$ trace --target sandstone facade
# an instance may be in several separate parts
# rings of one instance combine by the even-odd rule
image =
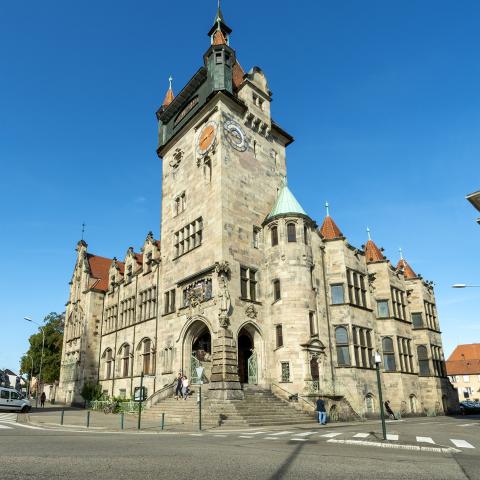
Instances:
[[[67,309],[59,398],[69,403],[82,402],[80,393],[85,382],[99,382],[106,395],[131,398],[143,372],[147,395],[153,397],[170,385],[179,370],[195,380],[195,366],[205,367],[204,380],[211,396],[218,399],[242,399],[242,384],[256,384],[286,398],[297,394],[305,410],[318,395],[326,398],[332,414],[349,405],[357,415],[375,414],[379,408],[373,351],[383,354],[382,379],[386,397],[398,412],[445,411],[456,403],[445,373],[441,339],[432,285],[416,275],[403,259],[394,267],[370,239],[361,249],[350,245],[328,214],[320,228],[298,203],[286,184],[286,147],[294,140],[270,118],[271,93],[264,73],[257,66],[245,75],[229,42],[230,30],[219,11],[210,32],[211,42],[202,67],[176,97],[170,88],[159,111],[159,156],[163,160],[161,242],[148,235],[139,254],[129,248],[123,262],[91,255],[85,242],[79,242]]]

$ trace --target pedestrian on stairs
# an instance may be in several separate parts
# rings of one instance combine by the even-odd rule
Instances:
[[[323,424],[321,425],[326,425],[327,421],[327,416],[326,412],[325,403],[321,398],[318,398],[316,404],[316,410],[318,413],[318,423]]]
[[[183,375],[182,386],[182,391],[184,400],[187,400],[189,392],[189,381],[186,375],[184,377]]]
[[[176,386],[175,395],[176,400],[178,400],[179,397],[182,396],[182,382],[183,378],[181,373],[179,372],[177,376],[176,382]]]
[[[397,420],[393,411],[390,405],[390,401],[388,399],[384,404],[386,412],[387,412],[388,416],[394,420]]]

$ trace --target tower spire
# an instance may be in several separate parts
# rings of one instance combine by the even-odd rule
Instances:
[[[369,227],[367,227],[366,232],[367,230],[368,240],[372,241],[371,240],[371,232]]]
[[[171,74],[168,79],[169,83],[169,87],[166,93],[162,106],[164,108],[168,107],[171,103],[174,100],[175,96],[173,92],[172,85],[173,78]]]
[[[326,210],[326,216],[328,217],[330,216],[329,211],[329,205],[328,200],[325,204]]]
[[[404,260],[403,253],[403,251],[401,247],[399,247],[400,260]]]
[[[224,44],[229,45],[229,36],[232,31],[230,27],[226,24],[224,18],[221,8],[221,4],[220,0],[217,0],[217,9],[213,25],[208,33],[211,38],[211,45],[220,45]]]

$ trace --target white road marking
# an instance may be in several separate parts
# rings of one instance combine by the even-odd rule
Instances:
[[[293,437],[289,440],[294,441],[300,441],[304,442],[308,440],[304,438],[297,438]]]
[[[0,429],[12,429],[13,427],[5,425],[0,424]]]
[[[17,417],[17,414],[15,413],[0,413],[0,420],[6,420],[15,421]]]
[[[222,434],[215,434],[214,437],[225,437],[228,435]]]
[[[458,425],[456,426],[462,427],[466,427],[478,425],[475,423],[467,423],[469,424],[464,424]]]
[[[398,441],[399,437],[398,435],[392,434],[387,434],[387,440],[394,441]]]
[[[476,448],[468,442],[464,440],[460,439],[450,439],[450,440],[456,447],[463,448]]]
[[[264,440],[277,440],[279,439],[278,437],[274,437],[268,436],[270,437],[265,437]]]
[[[303,437],[312,435],[316,433],[318,433],[318,431],[311,431],[309,432],[305,432],[297,434],[295,434],[295,437]]]
[[[273,433],[269,436],[276,436],[288,434],[294,433],[290,431],[280,431],[282,432]]]
[[[426,443],[435,444],[435,443],[431,437],[416,436],[416,441],[420,443]]]
[[[45,430],[44,428],[36,426],[24,424],[22,423],[10,423],[8,424],[24,428],[30,429],[41,430]]]
[[[371,434],[367,433],[358,433],[354,435],[353,438],[366,438]]]
[[[248,432],[248,435],[256,435],[265,434],[266,432],[259,431],[257,432]]]
[[[341,435],[341,432],[335,432],[333,433],[329,433],[320,435],[321,437],[325,437],[332,438],[336,436]]]
[[[194,434],[190,434],[190,436],[203,436],[203,434],[199,433],[192,433]]]
[[[247,435],[241,435],[237,438],[251,439],[252,437],[253,436]]]

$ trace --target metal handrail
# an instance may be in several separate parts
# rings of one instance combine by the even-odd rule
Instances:
[[[280,390],[281,390],[288,394],[288,396],[292,396],[296,395],[298,399],[303,401],[306,404],[311,407],[315,408],[315,404],[307,400],[297,393],[293,393],[283,387],[282,387],[276,383],[272,383],[272,388],[274,387],[279,389]]]
[[[166,385],[159,390],[158,390],[148,397],[145,401],[145,408],[149,408],[150,407],[155,403],[154,400],[161,400],[165,398],[167,398],[170,393],[169,390],[173,389],[177,382],[175,378],[171,383]]]

